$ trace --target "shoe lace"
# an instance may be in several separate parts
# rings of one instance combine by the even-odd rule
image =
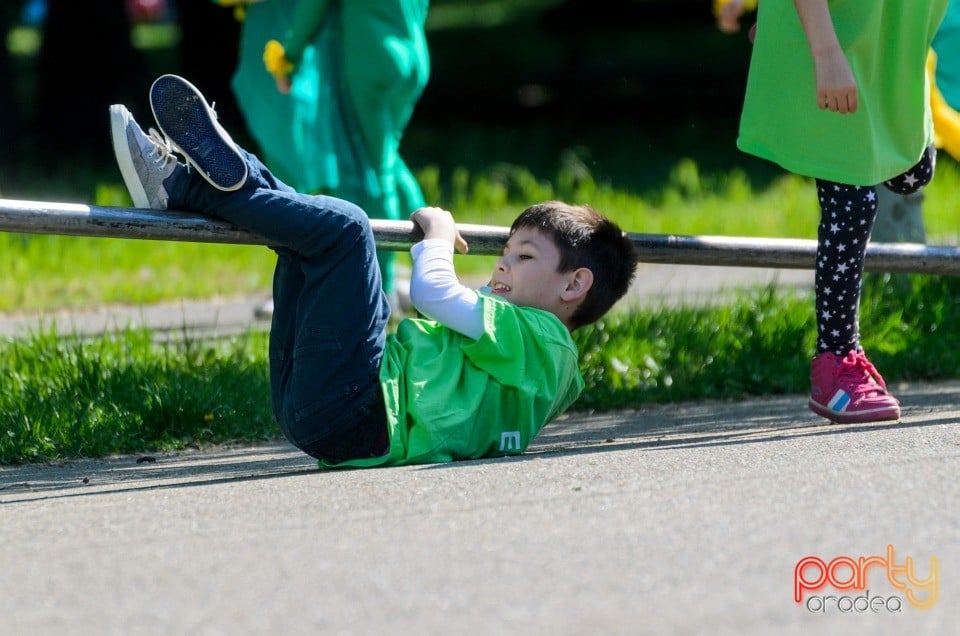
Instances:
[[[839,380],[841,385],[850,389],[856,394],[872,394],[880,392],[886,393],[886,386],[882,377],[875,367],[866,357],[862,350],[849,352],[841,361],[838,371]]]
[[[148,138],[154,146],[154,151],[148,156],[152,157],[157,165],[164,165],[177,160],[173,153],[173,144],[167,137],[155,129],[151,127],[148,132]]]

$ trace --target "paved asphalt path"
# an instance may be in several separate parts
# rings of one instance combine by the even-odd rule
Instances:
[[[129,457],[0,468],[0,634],[820,634],[952,634],[960,623],[960,383],[897,387],[905,409],[901,423],[836,427],[804,411],[803,396],[653,407],[635,412],[569,416],[548,426],[524,457],[389,469],[319,472],[308,458],[284,443],[213,449],[151,458]],[[889,544],[900,567],[911,556],[916,577],[928,577],[932,557],[938,559],[938,600],[930,610],[917,610],[889,581],[882,567],[867,570],[869,598],[884,597],[879,612],[839,612],[834,600],[823,615],[793,601],[794,567],[802,557],[885,557]],[[828,587],[815,595],[836,597],[845,609],[864,593]],[[852,572],[839,568],[835,580],[846,581]]]
[[[320,472],[311,460],[283,442],[176,453],[0,468],[0,634],[550,634],[952,634],[960,623],[960,382],[894,387],[905,408],[902,422],[879,425],[832,426],[806,411],[804,396],[662,406],[609,414],[573,414],[549,425],[522,457],[431,466]],[[877,612],[850,610],[868,605],[865,591],[838,588],[853,575],[846,565],[834,569],[834,585],[805,593],[804,604],[794,603],[794,568],[803,557],[888,560],[887,545],[893,548],[894,582],[905,578],[896,568],[912,558],[914,577],[929,577],[932,557],[938,560],[936,604],[926,611],[914,608],[879,565],[867,569],[864,581]],[[684,278],[656,289],[685,288],[694,279]],[[818,572],[812,565],[802,575],[812,582]],[[826,596],[826,612],[812,612]]]

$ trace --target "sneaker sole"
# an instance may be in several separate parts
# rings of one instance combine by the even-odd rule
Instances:
[[[198,89],[185,79],[175,75],[163,75],[153,82],[150,91],[150,101],[154,117],[161,131],[187,160],[211,185],[223,191],[233,191],[241,188],[247,177],[247,166],[241,153],[217,121],[216,116]]]
[[[808,407],[815,413],[835,423],[844,424],[850,424],[900,420],[901,415],[900,408],[897,406],[851,412],[837,412],[815,401],[811,398],[808,402]]]
[[[128,125],[132,118],[131,114],[124,106],[116,104],[110,106],[111,134],[114,152],[122,176],[135,207],[146,209],[150,208],[149,200],[134,166],[133,158],[130,151],[126,133]]]

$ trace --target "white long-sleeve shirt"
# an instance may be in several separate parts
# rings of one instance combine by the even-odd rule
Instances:
[[[483,334],[483,315],[478,293],[461,284],[455,272],[453,262],[454,247],[445,239],[426,239],[414,245],[411,249],[413,265],[410,287],[410,301],[421,314],[444,325],[449,328],[470,338],[477,339]]]

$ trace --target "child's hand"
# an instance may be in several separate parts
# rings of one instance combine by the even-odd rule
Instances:
[[[828,110],[842,114],[855,113],[858,107],[858,93],[857,84],[848,61],[842,51],[838,48],[831,52],[814,58],[818,105],[821,110]]]
[[[286,95],[290,94],[292,87],[292,83],[289,77],[276,77],[275,79],[276,87],[279,93]]]
[[[857,84],[848,61],[839,43],[833,23],[827,0],[793,0],[814,60],[817,104],[821,110],[828,110],[843,114],[856,112],[858,106]]]
[[[450,242],[458,253],[464,254],[468,253],[468,244],[462,237],[450,212],[436,207],[426,207],[416,210],[410,217],[412,221],[422,229],[425,239],[436,238],[441,238]]]
[[[744,0],[730,0],[722,4],[717,3],[718,6],[715,8],[716,14],[717,26],[720,31],[727,34],[733,34],[739,32],[740,28],[739,20],[745,11]]]

